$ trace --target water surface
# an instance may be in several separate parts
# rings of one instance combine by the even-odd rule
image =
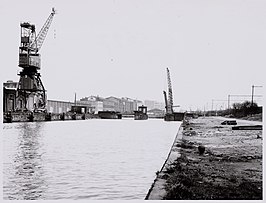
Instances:
[[[158,119],[152,119],[141,121],[134,121],[133,119],[111,120],[105,120],[91,119],[93,120],[20,123],[3,124],[3,193],[4,199],[35,199],[55,200],[58,199],[71,199],[75,200],[80,199],[95,200],[99,199],[118,200],[144,199],[155,177],[155,173],[161,168],[167,156],[179,128],[181,122],[168,122]]]

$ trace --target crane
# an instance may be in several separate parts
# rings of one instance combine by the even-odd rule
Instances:
[[[35,25],[27,22],[20,23],[21,31],[21,40],[19,48],[19,66],[23,70],[18,74],[20,77],[18,86],[17,97],[16,102],[18,110],[37,110],[45,111],[46,105],[46,91],[42,82],[40,78],[41,76],[38,71],[41,67],[41,56],[39,52],[47,34],[52,21],[55,14],[55,10],[53,7],[52,11],[44,24],[36,37],[36,32]]]
[[[165,70],[167,70],[167,74],[168,88],[168,101],[166,97],[166,92],[164,91],[165,100],[166,108],[166,113],[173,113],[173,100],[172,87],[171,83],[170,72],[168,68]]]
[[[173,103],[173,97],[171,81],[169,68],[165,69],[167,70],[167,74],[168,88],[168,98],[167,100],[167,95],[166,91],[163,91],[165,102],[166,113],[165,118],[166,121],[177,120],[181,119],[178,117],[180,117],[178,113],[176,113],[173,111],[173,107],[181,107],[178,105],[174,106]]]
[[[168,100],[167,98],[166,91],[163,91],[165,102],[166,113],[172,114],[174,111],[173,112],[173,107],[179,107],[180,107],[180,105],[176,105],[174,106],[173,103],[173,98],[172,87],[171,83],[170,72],[168,68],[167,69],[167,73],[168,89]]]

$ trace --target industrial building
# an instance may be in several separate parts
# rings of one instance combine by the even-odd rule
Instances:
[[[133,114],[137,110],[139,106],[143,105],[143,102],[139,100],[133,99],[126,97],[119,98],[112,96],[105,98],[97,96],[91,96],[85,97],[80,99],[75,102],[66,101],[52,100],[47,99],[45,102],[45,108],[47,112],[54,113],[65,113],[71,111],[72,107],[75,106],[84,107],[86,113],[93,113],[97,114],[100,111],[112,111],[119,112],[123,114]],[[3,112],[9,112],[7,111],[16,112],[27,111],[27,110],[31,111],[35,111],[34,105],[36,101],[34,95],[33,97],[29,96],[27,102],[25,103],[19,99],[20,95],[18,88],[19,82],[14,82],[10,80],[10,81],[3,83]]]
[[[81,106],[85,109],[86,113],[93,113],[97,114],[100,111],[112,111],[119,112],[125,114],[133,114],[136,109],[143,104],[141,101],[128,98],[127,97],[119,98],[113,96],[105,98],[97,96],[88,96],[90,97],[85,97],[75,102],[54,100],[45,100],[45,107],[46,111],[52,113],[65,113],[71,111],[73,106]],[[31,102],[31,97],[27,97],[29,102],[23,103],[19,98],[20,94],[18,88],[19,83],[9,80],[3,84],[3,111],[4,113],[9,111],[13,112],[30,111],[34,111],[35,97],[33,97]]]
[[[149,110],[156,109],[164,110],[165,108],[165,104],[163,102],[159,102],[151,100],[145,100],[144,103],[145,107],[146,105]]]
[[[136,109],[137,111],[138,106],[142,105],[143,104],[141,101],[132,99],[126,97],[120,98],[122,99],[112,96],[105,98],[97,96],[88,96],[90,97],[85,97],[81,99],[78,102],[82,104],[86,104],[91,106],[92,108],[93,106],[96,114],[99,111],[112,111],[119,112],[125,114],[133,114]]]
[[[14,111],[15,111],[16,107],[16,95],[18,84],[18,82],[14,82],[11,80],[10,80],[5,83],[3,83],[3,112]]]
[[[65,113],[70,111],[82,113],[90,113],[94,112],[94,107],[92,107],[89,105],[85,105],[81,103],[77,102],[70,102],[54,100],[47,100],[47,111],[51,113]]]

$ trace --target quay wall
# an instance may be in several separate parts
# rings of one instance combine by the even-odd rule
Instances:
[[[164,163],[159,172],[157,172],[157,175],[146,196],[145,199],[146,200],[161,200],[165,196],[166,192],[164,189],[164,186],[166,182],[167,181],[163,178],[164,172],[167,168],[170,165],[175,161],[177,157],[180,157],[179,149],[176,145],[182,138],[183,127],[184,121],[183,121],[178,130],[178,132],[171,147],[167,157]]]
[[[67,113],[63,114],[53,113],[34,113],[33,116],[33,120],[30,120],[29,116],[30,118],[31,114],[29,113],[12,113],[12,122],[27,122],[31,121],[35,122],[42,121],[50,121],[69,120],[82,120],[94,118],[98,118],[98,116],[97,115],[85,114],[79,114]],[[7,121],[4,115],[4,119],[3,122],[6,123]],[[63,116],[63,120],[62,118]]]

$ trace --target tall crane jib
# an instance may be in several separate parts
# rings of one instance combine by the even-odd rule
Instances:
[[[167,99],[167,95],[166,91],[163,91],[165,103],[166,113],[164,119],[166,121],[179,121],[183,120],[184,116],[184,113],[178,112],[174,112],[173,107],[181,107],[178,105],[174,106],[173,103],[173,99],[172,86],[171,82],[170,73],[169,69],[167,67],[167,72],[168,90],[168,97]]]
[[[171,83],[170,72],[168,68],[167,67],[167,72],[168,88],[168,113],[173,113],[173,98],[172,87]]]
[[[27,22],[20,23],[21,31],[21,40],[19,48],[19,67],[23,69],[18,75],[20,76],[17,94],[16,98],[17,110],[23,110],[46,111],[46,91],[42,82],[40,78],[41,76],[38,71],[41,67],[41,56],[39,52],[47,34],[50,26],[52,22],[55,12],[54,8],[52,8],[52,11],[37,36],[36,37],[36,32],[35,25]]]
[[[171,83],[170,72],[168,68],[165,70],[167,70],[167,74],[168,90],[168,97],[167,99],[166,91],[163,91],[165,103],[166,113],[168,114],[172,114],[173,112],[173,98],[172,87]]]

